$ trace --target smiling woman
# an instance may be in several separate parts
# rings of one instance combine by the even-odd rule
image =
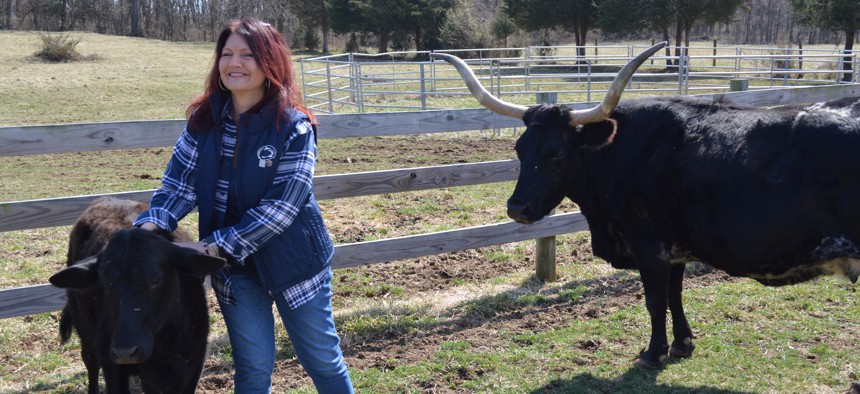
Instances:
[[[212,276],[212,283],[228,330],[235,370],[235,393],[270,392],[276,352],[275,329],[272,306],[276,306],[297,355],[320,392],[352,393],[352,383],[341,351],[332,313],[331,264],[334,248],[312,189],[316,158],[315,117],[301,105],[301,96],[293,80],[294,74],[289,48],[278,31],[268,24],[249,17],[229,22],[218,37],[215,53],[216,61],[209,73],[206,89],[188,108],[188,124],[177,142],[160,187],[153,195],[150,209],[142,213],[133,224],[147,230],[173,230],[179,221],[196,208],[199,213],[198,229],[201,241],[179,244],[200,253],[226,258],[230,265]]]

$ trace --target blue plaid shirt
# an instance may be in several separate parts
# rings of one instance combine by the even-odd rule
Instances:
[[[292,144],[300,143],[305,145],[300,154],[284,154],[278,165],[273,187],[283,189],[282,198],[275,200],[264,200],[256,207],[244,213],[242,220],[235,225],[217,230],[208,238],[217,244],[222,252],[229,255],[240,264],[266,242],[290,226],[311,190],[316,159],[316,147],[310,122],[300,121],[285,142],[284,152]],[[150,209],[138,217],[134,225],[151,222],[161,228],[172,232],[177,228],[178,222],[197,206],[197,197],[194,185],[197,166],[197,140],[188,131],[186,127],[176,144],[162,180],[162,186],[154,193]],[[313,298],[331,274],[330,269],[326,268],[316,275],[285,290],[282,295],[293,310]],[[217,296],[224,302],[235,306],[235,295],[233,291],[230,271],[228,266],[212,276],[212,284]],[[229,103],[224,108],[225,114],[222,126],[224,132],[221,143],[221,153],[230,159],[234,155],[237,138],[236,122],[229,116]],[[227,206],[229,179],[221,178],[217,183],[215,209],[224,212]],[[181,175],[172,178],[173,173]]]

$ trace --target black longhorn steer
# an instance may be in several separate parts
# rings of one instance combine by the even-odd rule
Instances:
[[[640,270],[652,329],[649,347],[636,359],[639,366],[659,369],[667,354],[686,358],[694,352],[693,334],[683,311],[681,294],[685,262],[700,261],[736,276],[751,277],[768,286],[791,285],[828,274],[844,275],[856,283],[860,271],[860,103],[857,99],[845,99],[813,105],[759,109],[742,108],[720,100],[685,97],[661,97],[630,100],[618,104],[622,90],[637,67],[662,46],[662,42],[639,56],[622,69],[601,105],[579,112],[562,105],[521,106],[504,102],[490,95],[463,61],[450,55],[431,54],[454,64],[479,102],[496,113],[522,119],[527,127],[514,146],[521,164],[521,173],[508,204],[508,216],[521,223],[539,221],[566,197],[577,203],[589,224],[594,254],[610,262],[614,267]],[[666,332],[667,307],[672,315],[674,342],[669,346]]]
[[[130,228],[132,220],[146,208],[145,204],[107,197],[94,201],[74,224],[71,234],[66,268],[51,276],[50,281],[55,286],[67,289],[67,302],[60,321],[61,342],[69,340],[73,326],[81,340],[81,354],[88,373],[88,393],[99,394],[99,368],[103,369],[107,393],[128,393],[130,375],[139,375],[145,393],[194,393],[204,363],[209,325],[208,310],[203,278],[223,265],[225,260],[199,254],[190,249],[179,247],[172,242],[174,234],[182,240],[190,239],[184,232],[178,231],[172,235]]]

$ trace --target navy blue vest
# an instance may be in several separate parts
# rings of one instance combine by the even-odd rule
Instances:
[[[252,255],[260,281],[270,294],[280,294],[285,290],[312,277],[328,267],[334,253],[334,246],[323,220],[318,203],[311,191],[295,220],[284,232],[272,238]],[[299,121],[308,118],[302,112],[292,109],[287,110],[281,121],[279,130],[275,129],[275,115],[277,108],[272,102],[255,114],[244,114],[236,121],[239,128],[236,152],[238,165],[233,169],[238,193],[236,202],[241,213],[258,205],[273,182],[286,140]],[[224,214],[215,210],[215,192],[221,166],[220,148],[223,131],[221,125],[224,103],[213,97],[210,106],[213,116],[213,129],[203,133],[193,132],[197,138],[198,160],[196,184],[199,215],[199,233],[201,240],[224,226]],[[272,166],[259,166],[258,149],[268,146],[273,147],[277,150]]]

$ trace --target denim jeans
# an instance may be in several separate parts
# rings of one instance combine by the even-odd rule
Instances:
[[[274,370],[276,349],[274,330],[273,301],[276,306],[300,362],[313,381],[318,392],[326,394],[353,393],[352,383],[340,349],[340,340],[335,330],[331,304],[332,295],[330,277],[315,297],[295,310],[290,310],[282,296],[273,297],[264,291],[257,278],[236,273],[232,278],[232,287],[236,297],[236,305],[220,304],[229,334],[235,370],[234,379],[234,390],[236,394],[271,392],[271,377]]]

